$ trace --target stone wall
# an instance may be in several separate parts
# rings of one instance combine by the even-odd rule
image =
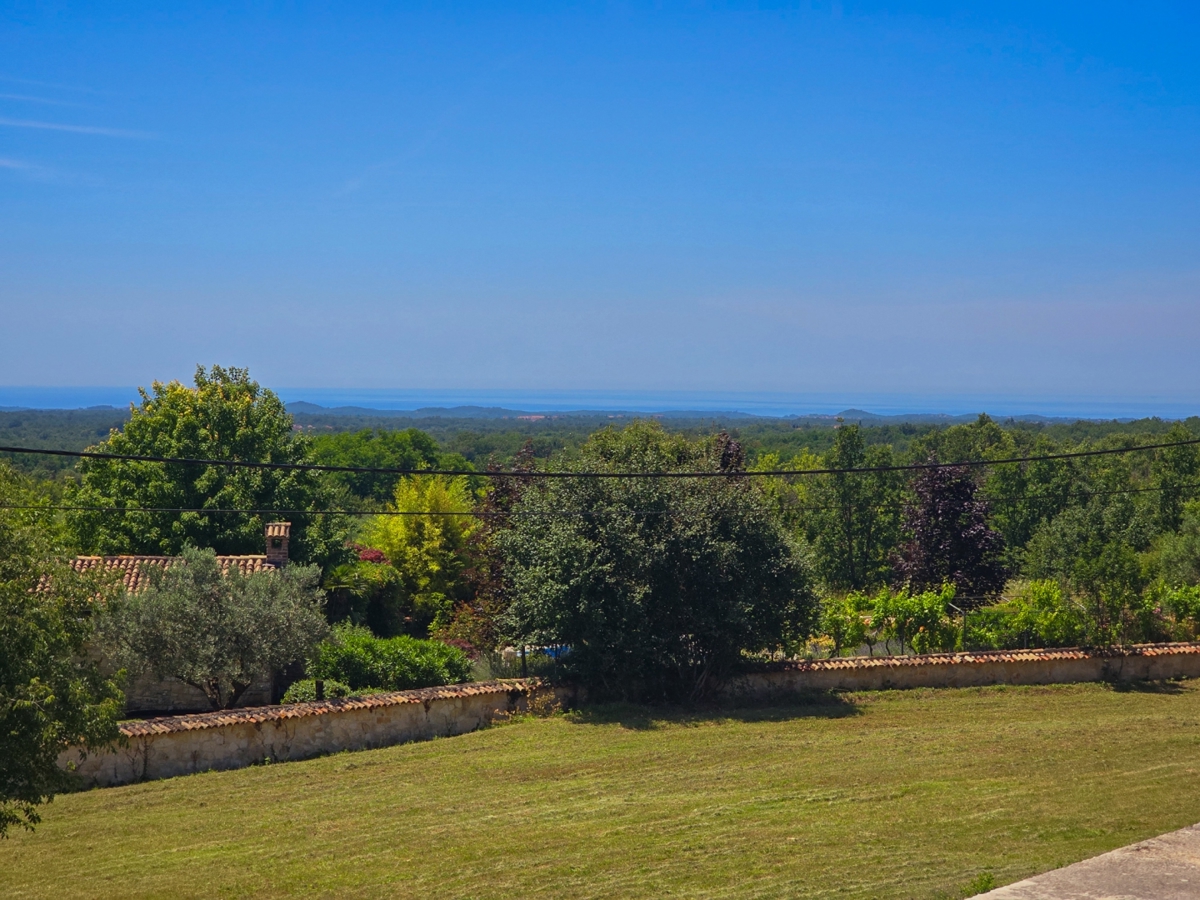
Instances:
[[[786,663],[739,676],[723,686],[723,699],[730,701],[774,699],[809,691],[902,689],[924,687],[960,687],[1002,684],[1023,685],[1099,681],[1127,681],[1200,677],[1200,642],[1133,646],[1120,650],[1085,650],[1079,649],[1004,651],[872,658],[855,657]]]
[[[120,726],[127,745],[83,758],[76,750],[62,754],[60,765],[75,765],[85,784],[115,785],[217,769],[233,769],[267,761],[295,760],[338,751],[362,749],[466,733],[526,707],[533,696],[552,694],[568,707],[579,699],[569,689],[544,686],[534,679],[477,683],[307,703],[241,709],[128,722]],[[1066,683],[1107,680],[1122,681],[1200,677],[1200,643],[1146,645],[1104,652],[1075,649],[925,655],[912,657],[846,658],[780,664],[735,677],[725,685],[721,698],[727,702],[782,700],[812,691]]]
[[[121,729],[127,745],[84,758],[74,749],[63,754],[59,765],[72,765],[85,784],[109,786],[212,770],[240,768],[258,763],[301,759],[338,751],[362,749],[465,733],[479,728],[498,718],[526,708],[530,695],[554,691],[531,679],[477,683],[369,696],[161,718],[123,723]]]

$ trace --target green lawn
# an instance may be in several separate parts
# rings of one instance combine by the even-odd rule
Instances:
[[[630,707],[513,723],[453,739],[62,796],[46,808],[39,831],[0,842],[0,897],[172,896],[631,897],[960,897],[969,881],[990,870],[999,885],[1200,820],[1200,682],[1123,691],[1099,685],[864,693],[813,704],[710,715],[660,714]]]

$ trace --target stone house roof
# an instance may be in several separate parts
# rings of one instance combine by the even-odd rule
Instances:
[[[92,571],[119,572],[126,591],[136,592],[149,585],[149,572],[153,570],[163,570],[176,563],[181,557],[146,555],[117,555],[113,556],[79,556],[70,561],[73,571],[83,573]],[[291,522],[272,522],[265,525],[266,553],[253,555],[218,555],[216,558],[224,573],[235,567],[244,575],[279,568],[287,564]]]
[[[149,584],[149,572],[153,569],[166,569],[178,561],[180,557],[137,555],[119,555],[115,556],[78,556],[71,561],[71,568],[75,571],[81,573],[99,570],[106,572],[120,572],[124,588],[130,592],[136,592]],[[268,565],[265,555],[247,555],[243,556],[216,556],[223,573],[236,566],[243,574],[249,574],[267,569],[274,569],[275,565]]]

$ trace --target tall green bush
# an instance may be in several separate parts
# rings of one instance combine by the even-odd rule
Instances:
[[[833,655],[840,655],[844,649],[854,650],[865,643],[874,644],[868,623],[871,619],[872,602],[868,596],[861,593],[853,593],[843,596],[827,597],[821,602],[820,632],[833,642]]]
[[[462,651],[438,641],[402,636],[387,638],[376,637],[365,627],[342,624],[334,627],[331,637],[317,647],[308,664],[308,675],[313,678],[328,679],[344,683],[352,689],[379,688],[390,690],[403,690],[465,682],[470,678],[471,663]]]
[[[969,618],[968,641],[971,647],[982,649],[1012,649],[1028,647],[1053,647],[1076,646],[1088,643],[1089,621],[1086,606],[1064,591],[1058,581],[1051,579],[1039,579],[1012,584],[1007,600],[973,612]]]
[[[942,652],[954,650],[961,632],[949,615],[949,605],[955,598],[955,586],[947,584],[939,591],[927,591],[919,593],[881,591],[874,603],[873,616],[886,641],[897,640],[902,653],[906,645],[918,653]]]
[[[811,632],[817,610],[805,555],[783,530],[762,493],[741,471],[740,448],[726,437],[695,443],[650,423],[637,423],[622,431],[606,430],[593,435],[572,467],[601,477],[556,479],[529,487],[515,507],[512,526],[499,536],[512,603],[503,620],[508,637],[516,643],[570,645],[563,668],[588,686],[594,697],[690,701],[706,695],[750,653],[792,649]],[[630,478],[602,476],[644,471],[668,472],[701,469],[715,474],[709,478]]]
[[[392,511],[402,514],[376,517],[367,524],[363,536],[367,544],[382,551],[397,573],[402,594],[410,610],[411,633],[423,636],[449,623],[454,604],[469,597],[469,587],[461,576],[468,563],[467,542],[479,523],[471,514],[474,502],[470,481],[466,477],[429,476],[403,478],[395,487]]]

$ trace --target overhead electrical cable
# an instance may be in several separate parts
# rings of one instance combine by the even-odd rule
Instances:
[[[1157,492],[1193,488],[1200,488],[1200,482],[1191,482],[1182,484],[1095,491],[1069,491],[1062,497],[1051,494],[1013,495],[990,497],[982,494],[977,496],[978,501],[988,504],[1013,503],[1083,499],[1099,496]],[[788,512],[799,512],[820,511],[843,508],[846,504],[837,503],[818,506],[804,505],[790,506],[786,507]],[[856,509],[880,509],[895,508],[907,505],[911,501],[901,498],[889,502],[863,505],[853,504]]]
[[[329,510],[231,508],[177,507],[144,507],[20,504],[0,504],[0,510],[108,512],[137,513],[171,513],[236,514],[274,516],[307,516],[330,515],[363,516],[423,516],[446,517],[500,518],[519,517],[566,517],[585,518],[601,515],[602,511],[547,511],[525,510],[507,512],[475,510],[458,512],[454,511],[417,511],[333,509]],[[635,510],[613,509],[611,515],[669,515],[673,510]]]
[[[78,451],[0,446],[0,452],[104,460],[292,471],[306,471],[359,474],[469,476],[496,478],[614,478],[618,479],[649,478],[679,479],[684,478],[779,477],[918,471],[954,468],[975,468],[999,465],[1062,460],[1166,449],[1200,444],[1200,438],[1183,441],[1123,447],[993,459],[969,460],[948,463],[934,462],[849,468],[691,471],[665,472],[627,472],[520,470],[421,469],[330,465],[310,463],[283,463],[117,454],[94,451]]]
[[[344,515],[349,516],[427,516],[444,517],[467,516],[479,518],[538,517],[591,517],[602,515],[601,511],[538,511],[532,510],[490,511],[476,510],[461,512],[334,509],[320,510],[263,508],[146,507],[27,504],[0,504],[0,509],[11,510],[146,513],[187,513],[286,516]],[[996,497],[979,496],[979,500],[988,504],[1065,500],[1138,493],[1200,488],[1200,481],[1181,484],[1094,491],[1070,491],[1061,497],[1049,494],[1015,495]],[[843,508],[844,504],[827,504],[818,506],[802,505],[786,507],[788,512],[808,512]],[[612,509],[612,515],[668,515],[677,510],[634,510]],[[857,509],[882,509],[907,505],[907,500],[899,499],[886,503],[855,505]]]

